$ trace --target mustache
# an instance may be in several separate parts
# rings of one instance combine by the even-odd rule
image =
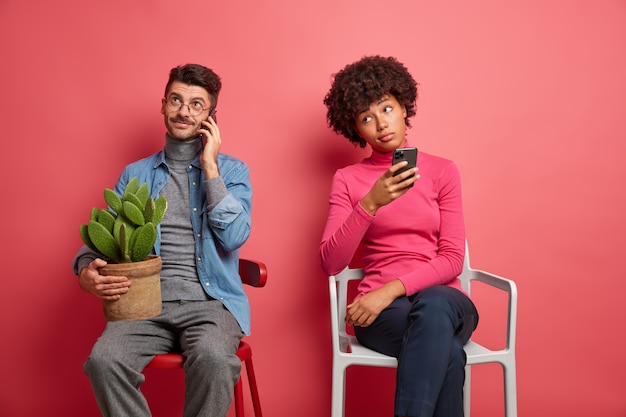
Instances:
[[[177,122],[191,124],[195,124],[195,122],[194,120],[190,118],[179,117],[175,117],[170,120],[173,122]]]

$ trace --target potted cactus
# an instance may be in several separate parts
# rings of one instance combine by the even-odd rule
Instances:
[[[89,224],[80,225],[80,236],[84,243],[109,263],[99,271],[103,275],[127,276],[133,282],[128,292],[115,301],[103,301],[103,309],[107,321],[144,319],[158,315],[161,311],[160,273],[161,267],[161,258],[150,254],[154,246],[157,235],[157,226],[163,218],[167,209],[167,202],[164,196],[154,199],[150,195],[147,183],[139,184],[138,177],[133,177],[128,183],[121,197],[108,187],[104,191],[104,198],[109,207],[105,209],[92,208]]]

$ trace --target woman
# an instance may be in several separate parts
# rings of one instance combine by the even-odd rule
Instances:
[[[348,308],[346,322],[354,327],[356,337],[364,346],[398,358],[395,403],[395,416],[463,416],[463,394],[465,355],[463,348],[477,325],[478,314],[474,305],[461,288],[457,278],[462,269],[465,241],[459,172],[453,162],[419,151],[417,166],[394,176],[407,162],[391,163],[394,149],[416,146],[406,138],[410,118],[416,114],[417,84],[404,65],[392,57],[369,56],[348,65],[336,74],[331,87],[324,100],[329,127],[355,144],[372,149],[371,155],[360,162],[338,170],[334,176],[331,188],[329,213],[320,248],[322,266],[327,275],[336,274],[347,266],[359,248],[366,277],[359,283],[358,294]]]

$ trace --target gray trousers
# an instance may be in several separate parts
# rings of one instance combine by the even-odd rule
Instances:
[[[90,380],[100,411],[104,417],[142,417],[151,415],[147,402],[139,388],[145,379],[142,371],[155,355],[178,350],[182,352],[185,358],[184,366],[186,387],[184,417],[225,417],[230,407],[234,388],[241,370],[241,361],[235,354],[243,334],[235,318],[218,300],[199,301],[163,302],[163,312],[158,316],[149,320],[108,322],[104,331],[95,344],[83,368]]]

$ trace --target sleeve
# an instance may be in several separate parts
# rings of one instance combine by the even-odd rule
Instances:
[[[74,258],[72,263],[72,267],[74,274],[78,276],[81,270],[94,260],[100,256],[85,245],[83,245],[78,251]]]
[[[222,178],[221,177],[217,177],[205,181],[204,185],[207,199],[207,210],[210,211],[224,198],[228,195],[228,190]]]
[[[206,221],[217,240],[224,250],[229,251],[235,250],[241,247],[249,237],[251,229],[251,212],[252,190],[248,167],[241,160],[234,164],[230,164],[226,167],[220,167],[222,181],[208,181],[204,183],[207,199]],[[215,199],[220,199],[216,204]]]
[[[450,163],[443,171],[437,182],[438,186],[438,203],[440,215],[440,224],[436,255],[422,267],[398,278],[404,283],[407,295],[412,295],[419,291],[434,285],[444,285],[457,278],[462,271],[465,247],[465,230],[463,217],[460,175],[456,165]]]
[[[326,274],[331,275],[339,273],[348,265],[357,249],[364,235],[374,218],[362,208],[358,202],[353,203],[349,194],[346,180],[341,173],[337,171],[333,178],[329,200],[329,212],[320,247],[321,266]]]

